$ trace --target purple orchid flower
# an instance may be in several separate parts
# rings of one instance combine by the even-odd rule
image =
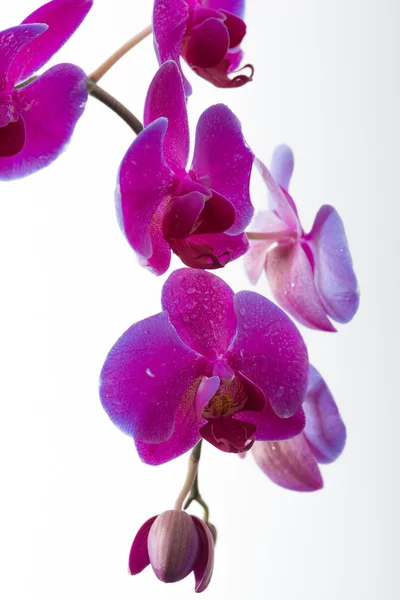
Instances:
[[[77,66],[70,64],[60,64],[53,67],[29,83],[28,79],[49,60],[69,38],[81,23],[92,6],[92,0],[53,0],[40,8],[25,19],[22,24],[0,32],[0,179],[9,180],[26,176],[50,164],[60,153],[70,138],[77,122],[85,107],[87,96],[84,72]]]
[[[295,204],[288,192],[288,188],[294,165],[293,153],[289,147],[282,145],[274,151],[270,173],[263,163],[256,158],[256,163],[268,188],[270,210],[256,215],[254,226],[260,233],[250,234],[253,240],[246,259],[246,270],[253,285],[257,282],[264,268],[273,293],[278,303],[302,324],[312,328],[328,331],[336,331],[328,317],[340,323],[346,323],[352,319],[358,309],[359,301],[358,287],[343,223],[337,212],[332,206],[324,205],[319,209],[310,233],[305,234],[301,226]]]
[[[139,573],[150,564],[158,579],[166,583],[172,583],[182,580],[193,571],[195,576],[195,591],[199,593],[206,589],[211,579],[214,561],[214,543],[212,534],[207,524],[196,517],[179,510],[169,510],[146,521],[139,530],[132,544],[129,560],[129,571],[132,576]]]
[[[116,199],[117,209],[120,225],[129,243],[139,256],[142,264],[159,276],[170,267],[171,248],[187,266],[203,269],[220,268],[247,252],[248,242],[244,230],[252,218],[253,210],[249,195],[249,182],[254,157],[243,138],[240,122],[226,106],[221,104],[210,107],[201,115],[197,127],[193,160],[190,169],[186,171],[189,149],[189,131],[183,83],[175,62],[169,61],[161,66],[150,86],[146,99],[144,119],[145,128],[133,142],[121,164]]]
[[[246,32],[246,26],[243,20],[245,0],[171,0],[167,2],[163,0],[155,0],[153,16],[153,26],[155,46],[160,65],[169,60],[174,60],[179,66],[181,55],[195,72],[218,87],[239,87],[252,80],[253,70],[250,64],[251,76],[240,74],[231,79],[227,76],[237,70],[243,58],[243,52],[239,49]],[[184,82],[186,95],[191,95],[191,87],[181,71]]]
[[[344,449],[346,438],[346,430],[332,395],[325,382],[315,368],[310,365],[308,388],[303,406],[306,417],[306,423],[304,431],[297,436],[284,441],[274,442],[256,442],[252,450],[257,463],[267,476],[279,485],[288,489],[298,491],[314,491],[323,488],[323,482],[318,463],[330,463],[336,460]]]
[[[181,269],[173,272],[163,286],[162,297],[163,312],[135,324],[126,331],[110,351],[101,372],[100,395],[104,409],[115,424],[134,439],[141,459],[148,464],[159,465],[180,455],[192,448],[202,437],[222,451],[236,453],[248,450],[255,440],[283,440],[299,434],[304,429],[304,413],[301,406],[307,388],[308,370],[307,351],[299,331],[283,311],[261,295],[246,290],[235,294],[224,281],[207,271]]]

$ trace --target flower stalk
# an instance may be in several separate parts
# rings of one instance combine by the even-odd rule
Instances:
[[[87,90],[90,95],[100,101],[114,112],[138,135],[143,129],[143,125],[132,112],[128,109],[120,102],[110,94],[98,85],[95,81],[88,77],[86,81]]]
[[[149,25],[140,32],[134,36],[124,44],[94,71],[89,75],[88,79],[89,79],[96,83],[126,54],[133,48],[137,45],[152,33],[152,25]]]
[[[197,478],[198,465],[200,460],[201,452],[202,441],[201,439],[193,449],[190,455],[189,459],[187,475],[182,489],[176,501],[174,508],[176,510],[182,510],[182,505],[189,493],[190,493]]]

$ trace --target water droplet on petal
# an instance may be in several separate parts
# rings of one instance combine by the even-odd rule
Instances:
[[[155,376],[153,372],[152,372],[150,368],[146,368],[146,374],[151,377],[154,378]]]

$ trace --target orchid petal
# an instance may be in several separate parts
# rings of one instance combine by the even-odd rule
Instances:
[[[193,264],[189,264],[181,257],[186,264],[195,268],[214,269],[223,267],[228,263],[233,261],[240,257],[247,252],[249,244],[246,234],[233,236],[223,233],[218,234],[211,234],[193,235],[187,238],[187,242],[191,244],[192,252]]]
[[[254,285],[257,283],[266,264],[267,254],[271,246],[277,241],[284,238],[288,231],[286,223],[280,219],[273,211],[261,211],[255,215],[251,224],[251,228],[256,233],[265,234],[269,234],[271,239],[257,240],[250,240],[250,247],[244,258],[245,265],[245,269],[250,281]]]
[[[25,131],[25,125],[22,117],[19,117],[17,121],[11,121],[5,126],[0,127],[0,161],[2,157],[11,157],[17,155],[22,149],[24,147],[26,134]]]
[[[256,285],[265,267],[268,251],[270,247],[274,242],[258,241],[251,241],[249,249],[244,258],[244,265],[246,273],[250,281],[254,285]]]
[[[237,323],[233,307],[233,291],[222,279],[208,272],[192,269],[180,269],[173,272],[163,286],[162,295],[162,309],[167,311],[171,322],[181,339],[195,351],[209,358],[215,358],[226,351],[235,335]]]
[[[201,552],[199,560],[194,568],[195,582],[195,591],[198,593],[203,592],[207,587],[210,582],[212,576],[214,563],[214,541],[210,530],[206,524],[198,518],[192,515],[191,516],[201,540]]]
[[[160,68],[151,83],[147,94],[144,115],[144,126],[148,125],[160,117],[168,118],[168,125],[164,142],[164,156],[167,163],[175,172],[185,168],[187,163],[189,151],[189,130],[186,106],[186,99],[181,75],[176,63],[172,61],[167,61]]]
[[[254,68],[249,64],[245,65],[242,69],[238,69],[243,56],[243,52],[237,49],[228,52],[220,64],[213,68],[204,68],[192,66],[192,69],[201,77],[212,83],[215,86],[221,88],[238,88],[253,80]],[[229,78],[228,74],[236,73],[245,69],[247,67],[250,71],[249,75],[242,73],[236,74],[233,78]]]
[[[28,78],[45,64],[69,39],[85,18],[92,6],[94,0],[53,0],[39,8],[26,18],[21,24],[45,23],[48,27],[47,31],[30,44],[27,52],[21,54],[18,60],[18,64],[13,65],[15,71],[18,75],[16,80],[21,81]]]
[[[0,180],[12,179],[26,176],[50,164],[62,151],[71,137],[77,122],[84,110],[87,97],[85,75],[81,69],[73,65],[67,64],[60,64],[50,69],[33,82],[14,92],[14,100],[16,108],[22,117],[25,125],[25,143],[23,148],[17,155],[10,157],[0,157]]]
[[[228,65],[226,72],[231,73],[238,69],[243,59],[244,54],[242,50],[238,49],[233,49],[228,52],[225,58],[225,61]],[[233,80],[228,80],[231,81]]]
[[[101,372],[100,395],[103,406],[111,420],[123,431],[138,441],[155,444],[167,440],[173,433],[175,419],[184,394],[200,375],[206,361],[183,343],[172,326],[166,313],[160,313],[133,325],[121,336],[109,353]]]
[[[308,370],[308,357],[306,347],[298,330],[294,324],[283,311],[266,298],[256,293],[248,291],[241,291],[234,296],[234,304],[237,319],[237,334],[227,356],[232,367],[241,373],[260,388],[278,416],[285,418],[294,415],[301,405],[307,388]]]
[[[309,327],[332,332],[336,331],[326,316],[326,312],[315,286],[313,271],[309,259],[300,243],[277,246],[269,252],[266,264],[266,273],[273,293],[278,303],[295,318],[301,323]]]
[[[195,191],[184,195],[172,198],[166,207],[163,220],[163,232],[165,239],[174,238],[183,239],[189,236],[194,228],[196,222],[205,205],[205,196],[199,192]]]
[[[225,11],[221,11],[225,16],[224,24],[228,31],[229,35],[229,49],[235,49],[239,46],[243,39],[246,33],[246,25],[243,20],[232,13]]]
[[[232,203],[222,196],[215,192],[213,192],[211,197],[207,199],[203,210],[200,216],[199,222],[194,233],[197,235],[213,233],[222,233],[228,230],[235,221],[236,217],[236,211]]]
[[[303,405],[306,416],[306,424],[304,433],[318,462],[323,463],[330,463],[337,459],[343,450],[346,442],[346,430],[333,397],[325,382],[316,369],[310,365],[309,380],[305,401]]]
[[[196,66],[204,69],[216,67],[224,58],[229,48],[229,36],[227,28],[223,22],[217,18],[208,18],[202,23],[190,29],[185,46],[184,57],[190,66]]]
[[[163,147],[168,121],[164,118],[160,118],[151,124],[139,134],[127,152],[121,164],[119,175],[119,187],[116,194],[116,202],[119,207],[123,230],[132,248],[145,259],[152,257],[152,248],[150,230],[153,217],[160,204],[169,196],[174,176],[173,172],[166,163],[163,154]]]
[[[152,249],[152,255],[147,259],[139,256],[139,261],[140,265],[147,269],[155,275],[161,275],[167,271],[170,265],[171,257],[171,249],[168,243],[164,238],[163,233],[163,221],[165,208],[168,206],[168,199],[160,204],[153,216],[150,226],[150,237]]]
[[[281,418],[275,414],[268,402],[266,402],[262,412],[244,411],[238,413],[232,417],[238,420],[253,424],[257,427],[255,438],[260,441],[269,441],[284,440],[300,434],[304,429],[306,421],[303,409],[299,408],[290,418]]]
[[[244,140],[240,122],[227,106],[219,104],[209,108],[201,115],[197,125],[196,138],[193,161],[191,168],[199,182],[223,196],[233,204],[236,210],[236,220],[227,232],[232,235],[242,233],[251,220],[254,210],[250,200],[249,189],[250,175],[254,156]]]
[[[31,44],[33,40],[39,36],[43,35],[47,28],[46,24],[39,24],[19,25],[0,32],[0,90],[7,88],[12,89],[15,83],[18,74],[20,61],[22,60],[20,56],[25,58],[28,53],[23,51],[24,47]],[[13,68],[15,63],[17,67],[17,72],[15,73]]]
[[[171,249],[179,256],[183,263],[190,267],[197,269],[205,269],[210,270],[222,268],[228,263],[242,256],[248,250],[248,242],[246,234],[231,236],[222,232],[221,234],[210,234],[192,235],[184,240],[171,239],[170,242]]]
[[[153,12],[153,20],[154,42],[160,66],[167,61],[172,60],[176,62],[182,76],[186,96],[191,95],[191,86],[182,73],[179,60],[183,41],[187,29],[189,18],[189,6],[186,0],[171,0],[167,3],[163,0],[155,0]]]
[[[210,8],[216,10],[221,10],[229,12],[233,14],[242,19],[244,15],[245,9],[245,0],[202,0],[202,6]]]
[[[130,575],[136,575],[145,569],[150,563],[148,548],[148,536],[152,525],[157,518],[157,514],[146,521],[141,527],[137,533],[134,540],[130,551],[128,568]]]
[[[195,404],[195,399],[198,386],[198,380],[187,389],[180,401],[174,424],[174,429],[172,435],[165,441],[158,443],[150,443],[136,442],[136,447],[141,460],[147,464],[156,466],[165,463],[178,457],[191,449],[197,444],[200,439],[199,429],[206,421],[196,415]]]
[[[359,296],[357,280],[353,268],[352,260],[342,220],[333,206],[323,205],[318,212],[311,231],[307,237],[315,262],[314,269],[316,286],[323,304],[329,316],[337,322],[346,323],[352,319],[357,311],[359,304]]]
[[[256,442],[253,447],[253,454],[258,465],[267,476],[273,481],[280,486],[291,490],[304,492],[320,490],[323,486],[323,482],[318,465],[303,433],[293,438],[287,440],[276,442]]]
[[[292,176],[294,168],[294,156],[290,147],[284,144],[275,147],[273,154],[270,169],[271,176],[278,185],[288,192],[290,180]]]
[[[270,210],[275,212],[279,218],[285,222],[289,230],[291,230],[299,235],[301,234],[301,227],[296,213],[287,196],[281,188],[275,181],[268,169],[257,157],[255,160],[255,165],[259,171],[267,187],[269,195],[269,206]]]

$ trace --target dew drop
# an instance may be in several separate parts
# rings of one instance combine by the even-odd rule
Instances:
[[[146,374],[151,377],[154,378],[155,376],[153,372],[152,372],[150,368],[146,368]]]

